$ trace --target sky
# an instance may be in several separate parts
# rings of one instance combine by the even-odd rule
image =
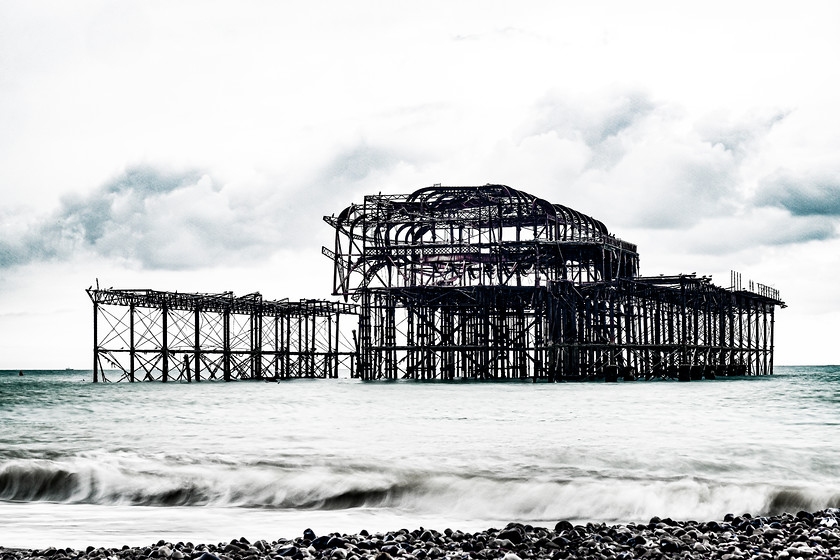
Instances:
[[[698,273],[727,288],[731,270],[779,290],[788,307],[776,312],[776,364],[840,364],[837,336],[840,313],[840,3],[832,1],[631,1],[235,1],[2,1],[0,13],[0,369],[92,367],[92,305],[84,290],[90,286],[193,292],[261,292],[266,299],[330,298],[332,265],[319,249],[332,243],[333,231],[322,219],[373,193],[406,193],[431,185],[505,184],[594,216],[615,235],[638,245],[643,275]]]

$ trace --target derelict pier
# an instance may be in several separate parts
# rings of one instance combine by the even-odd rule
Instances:
[[[93,304],[94,347],[93,382],[106,381],[105,372],[117,370],[118,377],[112,381],[182,381],[304,378],[338,378],[339,366],[353,368],[353,351],[341,340],[340,317],[348,314],[355,315],[355,305],[322,300],[266,301],[258,292],[237,298],[231,291],[218,294],[195,294],[149,290],[124,290],[89,288],[87,292]]]
[[[333,294],[359,302],[357,373],[362,379],[526,379],[554,381],[593,378],[673,377],[686,380],[727,375],[760,375],[772,373],[774,308],[783,304],[776,289],[758,284],[741,290],[740,277],[733,273],[730,289],[716,287],[708,278],[691,275],[640,277],[637,247],[612,235],[602,222],[572,209],[502,185],[451,187],[435,186],[400,195],[372,195],[325,220],[335,229],[334,247],[322,251],[334,261]]]
[[[118,381],[184,381],[339,377],[339,370],[365,380],[518,380],[551,381],[601,379],[673,378],[683,380],[773,373],[775,307],[785,307],[776,289],[749,281],[744,287],[739,274],[732,272],[728,288],[714,285],[709,277],[692,274],[641,276],[637,246],[613,235],[602,222],[572,209],[500,184],[476,187],[431,186],[406,194],[371,195],[324,220],[334,228],[334,245],[321,251],[334,262],[332,292],[344,300],[266,301],[258,292],[237,298],[232,293],[198,294],[144,290],[87,289],[94,311],[94,381],[107,381],[105,371]]]

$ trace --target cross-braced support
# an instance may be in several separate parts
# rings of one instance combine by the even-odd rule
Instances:
[[[318,300],[266,301],[257,293],[236,297],[230,292],[218,294],[188,294],[147,290],[87,289],[94,311],[94,381],[108,381],[105,372],[117,370],[117,381],[187,381],[254,379],[278,379],[302,377],[338,378],[340,368],[353,369],[354,351],[343,337],[340,328],[340,315],[355,314],[355,305]]]

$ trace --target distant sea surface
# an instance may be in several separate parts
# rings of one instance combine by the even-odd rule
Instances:
[[[0,547],[149,545],[159,540],[216,543],[240,537],[273,539],[298,536],[309,526],[317,533],[375,531],[420,527],[474,531],[517,521],[553,527],[557,520],[612,522],[646,521],[653,516],[700,520],[720,519],[726,512],[762,514],[840,506],[840,367],[777,367],[773,376],[679,383],[673,381],[541,384],[521,383],[367,383],[354,380],[301,380],[282,382],[92,384],[89,371],[0,371]]]

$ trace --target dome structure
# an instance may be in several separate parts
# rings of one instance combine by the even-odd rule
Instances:
[[[638,257],[636,246],[614,237],[601,221],[566,206],[555,204],[522,191],[503,185],[488,184],[476,187],[434,185],[401,195],[366,195],[363,203],[350,205],[337,215],[324,217],[336,230],[334,250],[323,250],[337,262],[334,294],[347,297],[362,289],[374,287],[444,286],[538,286],[547,282],[566,280],[582,283],[638,276]]]

